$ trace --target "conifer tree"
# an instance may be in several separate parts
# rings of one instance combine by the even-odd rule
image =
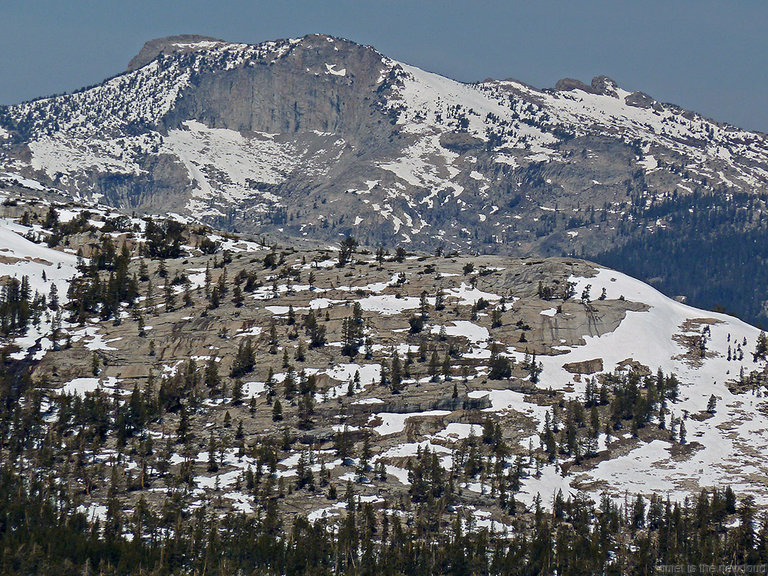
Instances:
[[[217,472],[219,468],[216,458],[217,445],[212,431],[211,430],[209,439],[208,450],[208,458],[207,471],[212,473],[213,472]]]
[[[280,402],[279,398],[275,398],[273,405],[272,414],[272,420],[276,422],[283,420],[282,406]]]
[[[304,362],[306,359],[306,346],[304,343],[303,339],[300,338],[297,347],[295,355],[295,360],[298,362]]]
[[[432,381],[437,382],[439,378],[440,368],[440,363],[437,350],[433,349],[430,359],[428,367],[428,371]]]
[[[400,359],[397,350],[395,350],[392,357],[391,366],[389,377],[391,390],[393,394],[399,394],[402,388],[402,371]]]

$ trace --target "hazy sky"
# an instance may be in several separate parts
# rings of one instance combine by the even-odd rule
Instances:
[[[139,0],[119,1],[109,0],[0,0],[0,103],[9,104],[39,96],[73,90],[119,73],[147,39],[174,34],[193,33],[250,43],[321,32],[372,45],[390,57],[463,81],[513,77],[538,87],[552,87],[560,77],[574,77],[587,82],[595,75],[610,75],[625,89],[645,91],[659,100],[676,103],[710,117],[768,133],[768,1],[713,2],[708,0],[564,1],[395,1],[261,1]]]

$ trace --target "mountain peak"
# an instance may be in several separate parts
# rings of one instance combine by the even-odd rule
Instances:
[[[221,40],[206,36],[190,34],[183,34],[158,38],[147,41],[137,55],[128,64],[127,71],[132,71],[141,68],[153,60],[160,54],[164,52],[173,52],[190,48],[203,43],[222,42]]]
[[[126,72],[132,72],[147,65],[162,54],[181,53],[199,51],[231,45],[272,48],[279,46],[290,46],[297,45],[314,51],[323,50],[319,47],[332,47],[333,51],[337,52],[344,49],[370,51],[382,57],[372,46],[365,46],[344,38],[318,33],[312,33],[301,37],[271,41],[255,44],[244,44],[232,42],[201,35],[187,34],[157,38],[146,42],[140,51],[129,63]]]

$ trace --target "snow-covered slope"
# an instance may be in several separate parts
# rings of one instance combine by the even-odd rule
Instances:
[[[768,472],[768,468],[758,456],[768,450],[768,401],[759,389],[738,386],[744,374],[765,368],[765,361],[752,358],[759,330],[730,316],[699,310],[668,298],[644,283],[608,269],[598,269],[596,277],[573,278],[578,296],[588,284],[593,298],[605,289],[608,299],[623,298],[647,305],[648,310],[627,312],[626,317],[614,331],[604,334],[584,337],[585,345],[572,347],[562,346],[563,355],[538,357],[544,367],[540,385],[566,391],[569,396],[584,397],[585,380],[563,369],[564,364],[602,358],[604,371],[627,368],[628,359],[652,369],[675,374],[681,379],[680,399],[669,405],[668,422],[676,418],[683,420],[691,450],[683,453],[676,444],[661,440],[634,445],[623,454],[603,461],[592,469],[577,473],[566,479],[557,474],[555,465],[539,479],[530,481],[529,494],[540,491],[544,500],[553,498],[556,490],[573,491],[573,486],[587,485],[597,492],[606,489],[620,498],[622,491],[670,495],[678,501],[702,488],[729,486],[740,492],[752,494],[761,505],[768,505],[768,499],[762,479]],[[707,410],[712,395],[716,400],[716,411],[710,415]],[[697,342],[703,336],[707,339],[703,358]]]
[[[393,106],[402,111],[399,120],[406,132],[421,134],[443,132],[446,128],[464,131],[486,143],[492,140],[497,151],[491,158],[497,162],[510,163],[531,161],[550,162],[567,162],[567,155],[562,154],[563,133],[572,138],[598,134],[616,139],[637,148],[637,166],[650,173],[660,168],[652,152],[657,147],[664,148],[662,154],[677,153],[685,159],[686,168],[711,178],[718,184],[742,190],[764,185],[768,172],[768,155],[763,135],[718,123],[674,106],[653,101],[638,104],[631,93],[618,87],[610,79],[602,78],[599,93],[590,87],[567,90],[542,91],[515,81],[491,81],[468,85],[400,63],[403,84],[391,100]],[[726,171],[735,170],[736,176],[730,179],[713,167],[727,165]],[[506,156],[503,149],[508,147],[513,156]]]
[[[60,294],[65,295],[68,287],[68,282],[76,272],[75,266],[77,257],[73,254],[51,249],[28,240],[26,236],[34,233],[33,228],[23,226],[4,219],[0,221],[0,255],[3,259],[0,263],[0,276],[12,277],[20,280],[24,276],[29,276],[31,289],[42,294],[47,294],[54,283]]]
[[[38,228],[23,226],[10,219],[0,217],[0,283],[4,286],[7,281],[12,278],[20,282],[26,277],[29,283],[31,295],[39,295],[49,299],[53,293],[63,305],[66,301],[70,280],[78,274],[76,266],[77,258],[75,254],[52,249],[38,242],[45,237]],[[19,350],[10,356],[16,359],[23,359],[32,347],[38,345],[34,354],[35,359],[40,359],[52,345],[49,337],[53,323],[62,324],[61,316],[56,320],[56,312],[52,309],[44,313],[38,321],[33,323],[24,337],[13,339]],[[0,192],[0,201],[6,200],[5,196]],[[33,237],[38,243],[28,239]]]
[[[596,276],[589,278],[573,278],[577,297],[588,285],[591,298],[599,296],[604,288],[608,299],[622,298],[647,305],[648,311],[627,311],[627,316],[616,330],[606,334],[584,337],[585,345],[568,350],[567,354],[554,357],[559,362],[580,362],[602,356],[605,370],[611,370],[629,357],[647,366],[667,372],[673,372],[690,381],[718,381],[722,383],[737,378],[741,367],[748,371],[759,367],[747,351],[753,350],[759,330],[731,316],[698,309],[670,299],[643,282],[612,270],[600,268]],[[684,343],[684,336],[700,337],[703,329],[707,329],[705,358],[701,358],[698,350],[692,351]],[[732,347],[732,356],[735,356],[737,346],[745,351],[742,360],[727,360],[727,348]],[[563,386],[572,380],[572,375],[562,370],[553,379],[563,378]]]

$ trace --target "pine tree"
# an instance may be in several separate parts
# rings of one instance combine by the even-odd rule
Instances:
[[[221,299],[221,293],[218,286],[214,286],[210,291],[208,308],[213,310],[219,307]]]
[[[222,270],[220,275],[216,286],[218,289],[220,295],[222,296],[226,294],[228,290],[227,283],[227,269],[223,265]]]
[[[759,360],[766,360],[768,353],[768,336],[766,336],[765,332],[761,330],[757,339],[756,344],[755,350],[753,353],[753,361],[756,362]]]
[[[246,338],[240,342],[230,372],[230,377],[237,378],[250,372],[254,369],[255,363],[255,353],[252,342],[250,338]]]
[[[269,338],[270,346],[269,350],[270,354],[277,354],[278,350],[279,341],[277,336],[277,332],[275,324],[273,320],[270,325],[270,334]]]
[[[502,326],[502,312],[500,308],[495,308],[491,313],[492,328],[497,328]]]
[[[420,298],[420,305],[419,303],[421,319],[426,322],[428,318],[429,306],[427,296],[427,291],[422,291]]]
[[[512,368],[509,359],[501,354],[500,346],[494,343],[491,347],[491,355],[489,361],[489,378],[496,380],[505,380],[510,378],[512,373]]]
[[[233,291],[233,302],[237,308],[242,307],[244,302],[244,298],[243,294],[239,284],[235,284]]]
[[[204,293],[207,300],[211,294],[211,286],[212,278],[210,270],[210,267],[208,263],[206,263],[205,275],[204,280]]]
[[[686,442],[686,430],[685,425],[683,420],[680,420],[679,431],[679,443],[681,444],[685,444]]]
[[[143,282],[148,281],[150,277],[146,263],[142,257],[139,261],[139,280]]]
[[[272,397],[276,394],[274,386],[274,371],[272,367],[269,367],[268,374],[265,383],[265,388],[267,395],[267,401],[269,402]]]
[[[212,431],[211,430],[209,439],[208,450],[208,460],[207,471],[212,473],[213,472],[217,472],[219,469],[218,463],[216,459],[216,455],[217,445]]]
[[[93,376],[98,376],[100,369],[100,359],[97,353],[94,351],[92,354],[92,358],[91,367]]]
[[[232,405],[238,405],[242,404],[243,394],[243,382],[238,377],[233,382],[231,395],[232,397]]]
[[[177,442],[179,443],[186,444],[189,438],[189,422],[187,412],[184,406],[182,404],[179,414],[179,421],[176,432],[177,436]]]
[[[441,369],[442,375],[445,381],[451,381],[451,362],[449,353],[447,349],[442,362]]]
[[[310,338],[310,348],[319,348],[325,345],[326,337],[326,330],[325,326],[320,325],[313,310],[310,310],[305,321],[305,326],[307,334]]]
[[[297,390],[294,372],[290,366],[287,371],[284,383],[284,395],[287,400],[291,400],[295,394]]]
[[[397,351],[395,350],[392,357],[390,373],[390,386],[393,394],[399,394],[402,388],[402,371],[400,359]]]
[[[139,311],[137,316],[137,320],[138,336],[142,338],[146,337],[145,322],[143,314]]]
[[[295,355],[295,360],[298,362],[304,362],[306,359],[306,346],[303,339],[299,339]]]
[[[435,305],[434,307],[436,311],[441,311],[445,309],[445,293],[442,288],[439,288],[435,296]]]
[[[545,421],[541,441],[549,457],[550,462],[555,461],[557,448],[555,435],[553,430],[549,411],[545,415]]]
[[[165,278],[165,283],[163,286],[163,293],[165,296],[165,312],[173,312],[174,307],[176,304],[176,296],[175,292],[167,275]]]
[[[297,489],[309,488],[310,490],[314,490],[314,479],[312,471],[305,453],[303,451],[300,455],[296,470],[297,476]]]
[[[218,364],[215,357],[210,357],[206,363],[204,377],[204,384],[210,389],[212,393],[218,392],[221,385],[221,379],[218,372]]]
[[[314,405],[314,401],[313,394],[309,393],[305,394],[302,394],[298,403],[298,427],[304,429],[309,429],[313,427]]]
[[[272,414],[272,420],[276,422],[283,419],[282,407],[279,398],[275,398],[273,405]]]
[[[344,320],[342,324],[342,354],[346,355],[352,358],[357,354],[364,341],[364,331],[363,333],[364,323],[362,313],[362,309],[358,301],[353,304],[353,313],[351,317]]]
[[[433,349],[430,359],[428,367],[428,372],[433,382],[437,382],[439,379],[440,367],[440,363],[437,350]]]
[[[55,283],[52,283],[49,292],[48,304],[50,309],[54,311],[58,310],[59,306],[58,288]]]
[[[348,236],[340,243],[340,247],[338,257],[338,267],[343,267],[350,261],[352,256],[358,245],[357,241],[354,237]]]

